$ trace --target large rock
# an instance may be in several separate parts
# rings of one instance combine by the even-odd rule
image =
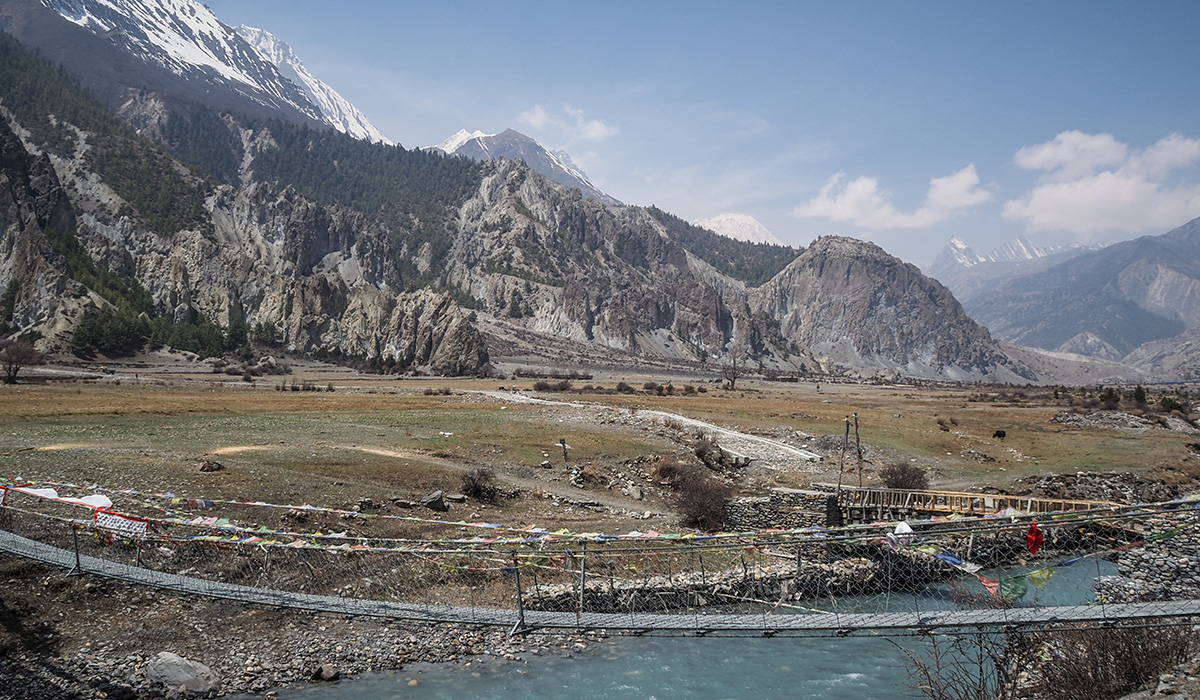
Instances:
[[[439,512],[444,512],[449,510],[449,506],[446,502],[444,492],[439,490],[431,493],[421,499],[420,504],[432,510]]]
[[[190,660],[170,652],[163,651],[156,655],[147,665],[145,671],[147,679],[152,682],[159,682],[170,688],[184,687],[188,692],[205,693],[221,688],[221,681],[211,669],[202,663]]]

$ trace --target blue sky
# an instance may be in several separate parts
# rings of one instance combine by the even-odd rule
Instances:
[[[408,147],[434,145],[461,128],[495,133],[511,127],[569,153],[599,187],[629,204],[657,205],[689,220],[731,211],[752,215],[788,244],[804,245],[820,234],[842,234],[870,240],[910,262],[926,266],[952,234],[982,253],[1021,234],[1038,244],[1099,244],[1166,231],[1200,215],[1200,2],[916,3],[876,2],[452,2],[208,0],[207,4],[225,23],[257,25],[289,43],[311,71],[363,110],[388,137]]]

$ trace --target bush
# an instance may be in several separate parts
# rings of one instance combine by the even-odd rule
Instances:
[[[1187,627],[1154,629],[1136,627],[1092,628],[1046,632],[1033,636],[1045,648],[1051,650],[1052,663],[1039,664],[1037,696],[1065,700],[1088,700],[1092,698],[1119,697],[1136,690],[1173,666],[1186,660],[1200,645],[1197,631]]]
[[[464,473],[462,477],[462,491],[464,495],[481,501],[490,502],[495,500],[499,492],[494,471],[485,467],[479,467]]]
[[[929,483],[927,473],[923,468],[906,463],[894,463],[881,470],[880,476],[886,488],[897,489],[922,490],[928,489]]]
[[[667,481],[673,493],[673,504],[681,519],[683,525],[707,531],[721,530],[729,523],[726,503],[732,494],[731,489],[702,467],[676,461],[664,461],[657,466],[656,473],[659,479]]]
[[[1159,402],[1160,407],[1167,412],[1179,411],[1183,413],[1187,413],[1186,407],[1180,402],[1174,398],[1169,396],[1162,396]]]

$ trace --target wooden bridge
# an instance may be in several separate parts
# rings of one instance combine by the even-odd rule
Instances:
[[[956,514],[970,516],[989,515],[1009,509],[1032,514],[1084,511],[1122,506],[1116,502],[1038,498],[1022,496],[946,491],[864,488],[842,485],[839,490],[836,484],[820,483],[813,486],[839,495],[838,504],[844,522],[865,522],[881,520],[900,520],[916,515],[924,516]]]

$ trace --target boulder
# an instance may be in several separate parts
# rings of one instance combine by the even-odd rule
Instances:
[[[221,681],[211,669],[202,663],[190,660],[170,652],[163,651],[156,655],[147,665],[145,671],[147,679],[152,682],[158,682],[170,688],[182,687],[191,693],[206,693],[220,689]]]
[[[439,490],[431,493],[421,499],[420,504],[432,510],[439,512],[449,511],[449,507],[445,500],[443,492]]]
[[[227,468],[222,464],[213,460],[203,459],[198,462],[199,472],[212,472],[224,470]]]
[[[324,663],[314,670],[310,678],[315,681],[323,681],[330,682],[339,680],[340,676],[340,672],[336,667],[329,663]]]

